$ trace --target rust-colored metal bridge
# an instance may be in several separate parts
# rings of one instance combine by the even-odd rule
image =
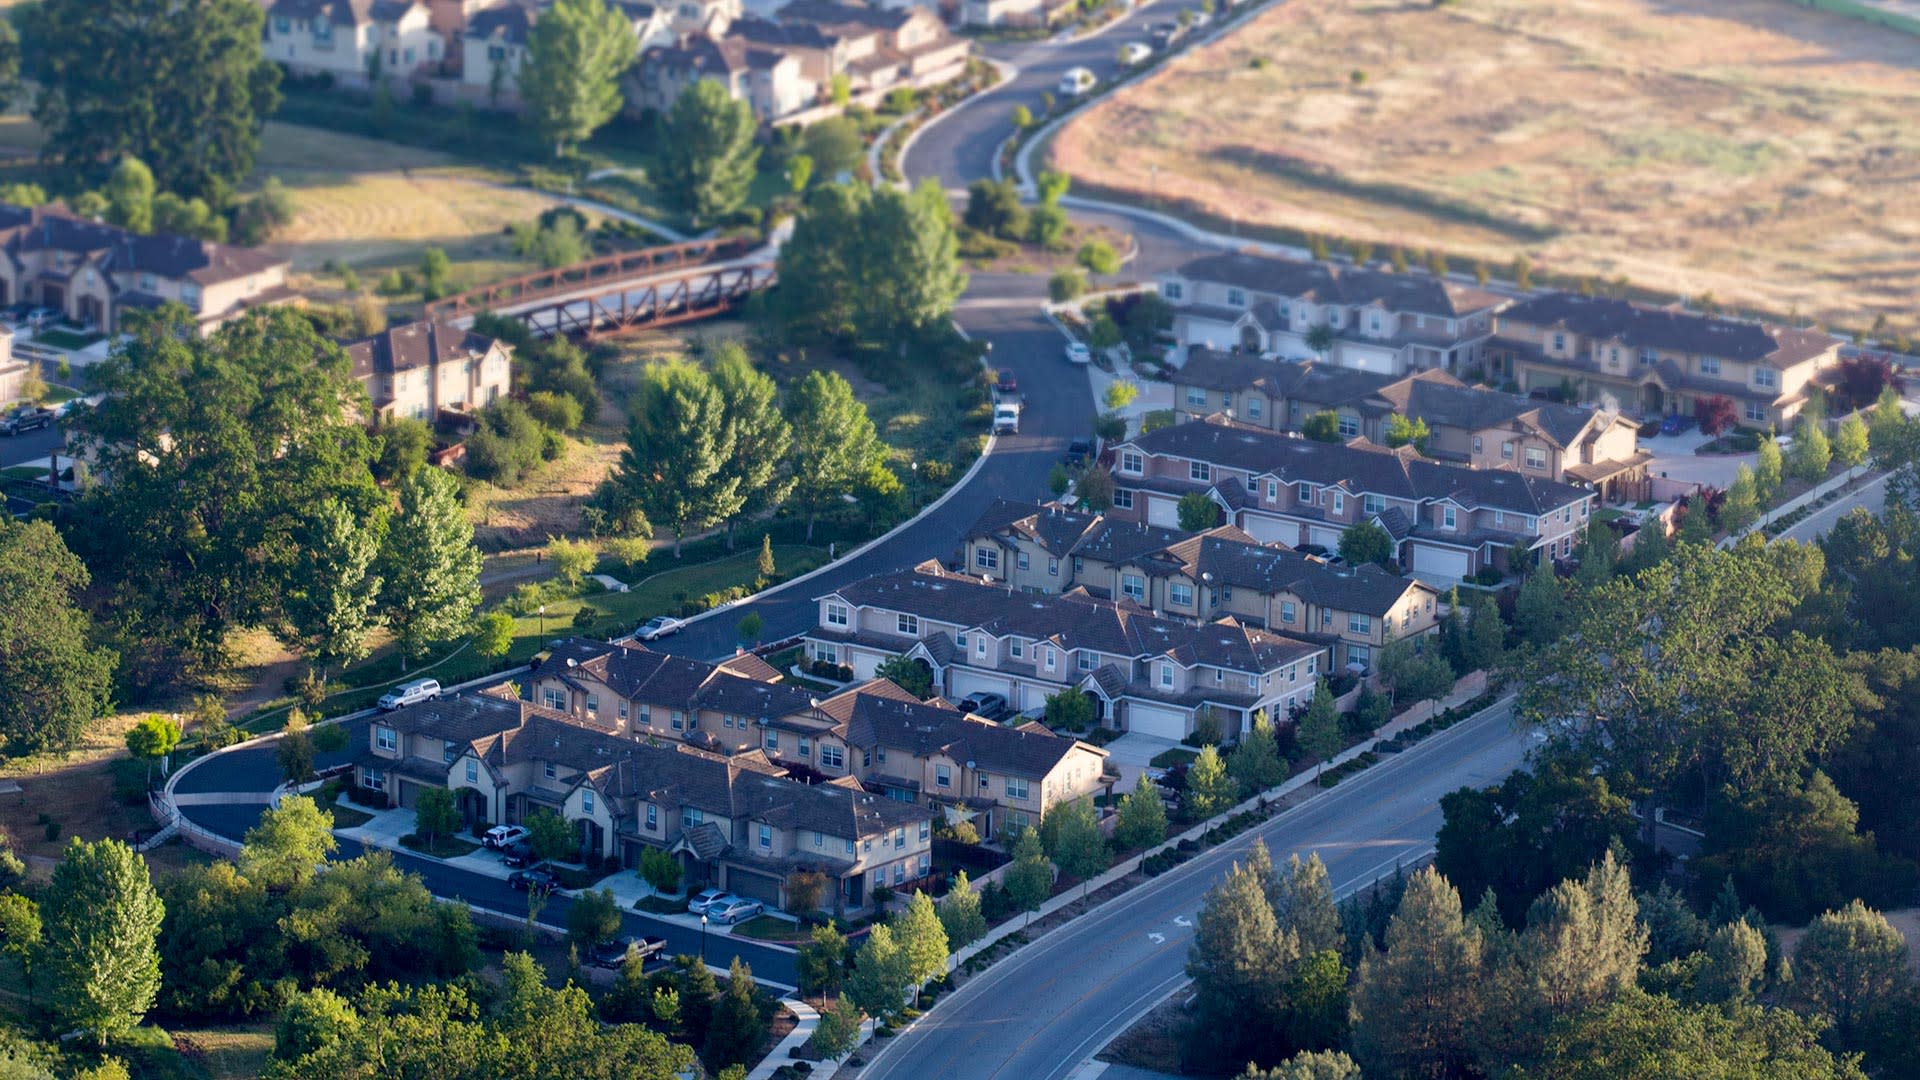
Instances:
[[[723,314],[737,308],[749,295],[774,284],[774,267],[769,255],[753,252],[738,240],[705,240],[649,248],[607,256],[559,268],[521,275],[427,304],[426,318],[465,326],[482,311],[519,319],[537,335],[576,335],[591,339],[641,329],[668,326]]]

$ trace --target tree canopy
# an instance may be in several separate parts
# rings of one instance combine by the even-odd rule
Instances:
[[[556,157],[585,140],[619,111],[623,100],[618,80],[631,65],[639,46],[625,12],[600,0],[557,0],[538,17],[527,36],[526,56],[519,66],[517,78],[529,125],[553,139]]]
[[[91,581],[88,571],[51,526],[43,522],[21,523],[0,517],[0,752],[14,756],[73,747],[91,722],[105,713],[111,700],[116,654],[95,645],[93,619],[75,600]]]

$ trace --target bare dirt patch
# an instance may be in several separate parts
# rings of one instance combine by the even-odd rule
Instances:
[[[1065,128],[1051,146],[1054,160],[1078,178],[1140,198],[1191,205],[1216,215],[1504,262],[1525,251],[1540,265],[1748,306],[1854,322],[1907,317],[1920,281],[1920,130],[1910,121],[1920,103],[1920,44],[1914,37],[1778,0],[1471,0],[1449,4],[1332,0],[1323,4],[1278,4],[1222,40],[1173,60],[1160,72],[1113,95]]]

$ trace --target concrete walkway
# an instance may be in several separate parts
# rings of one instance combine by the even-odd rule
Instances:
[[[795,1028],[772,1049],[764,1059],[747,1074],[747,1080],[771,1080],[778,1068],[794,1060],[789,1051],[802,1045],[811,1037],[819,1022],[819,1013],[805,1002],[796,998],[783,1000],[782,1004],[796,1015],[797,1021]],[[834,1063],[823,1062],[816,1068],[823,1073]]]

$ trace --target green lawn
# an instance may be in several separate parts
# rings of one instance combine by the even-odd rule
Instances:
[[[733,934],[760,940],[778,942],[793,942],[809,940],[809,934],[793,921],[770,915],[760,915],[735,925],[732,929]]]
[[[37,342],[64,349],[78,349],[87,347],[103,339],[104,335],[97,333],[84,333],[56,328],[41,330],[34,338]]]
[[[444,859],[460,857],[479,850],[480,845],[455,837],[447,836],[437,837],[431,846],[421,842],[415,834],[407,834],[400,838],[401,845],[409,849],[427,855]]]
[[[1198,758],[1198,752],[1193,750],[1181,747],[1166,749],[1150,759],[1150,765],[1157,768],[1169,768],[1183,764],[1191,764]]]
[[[634,905],[634,910],[655,914],[671,914],[684,913],[686,909],[686,901],[654,896],[646,896],[637,900]]]
[[[328,784],[316,794],[316,807],[332,814],[335,829],[340,829],[356,827],[370,821],[373,815],[365,811],[339,803],[340,787],[337,782]]]

